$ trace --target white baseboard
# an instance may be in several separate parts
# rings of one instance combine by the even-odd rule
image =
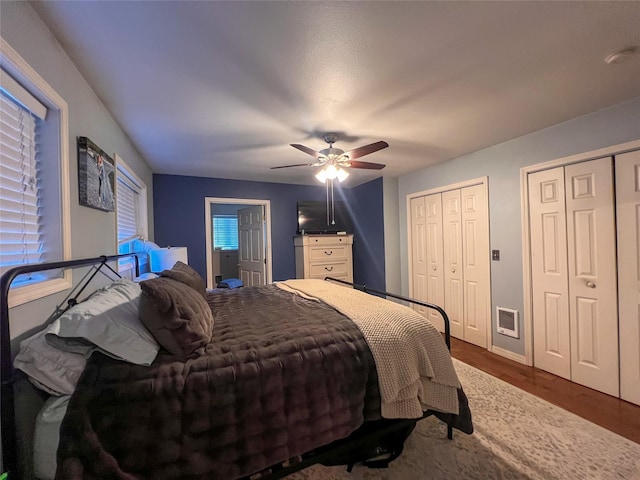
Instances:
[[[527,365],[526,358],[524,355],[518,354],[502,348],[497,346],[491,346],[491,352],[499,355],[522,364]]]

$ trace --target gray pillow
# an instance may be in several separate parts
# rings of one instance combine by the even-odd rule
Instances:
[[[160,277],[168,277],[189,286],[204,296],[205,294],[205,282],[198,272],[188,265],[178,260],[170,270],[165,270],[160,273]]]
[[[188,285],[167,277],[161,277],[141,282],[142,294],[140,304],[140,319],[161,346],[173,354],[183,358],[202,353],[205,345],[210,342],[213,330],[214,319],[211,309],[202,295]]]
[[[97,290],[91,297],[71,308],[57,319],[46,331],[46,339],[49,344],[62,350],[81,354],[88,358],[94,351],[99,351],[114,358],[141,365],[150,365],[156,357],[159,347],[150,333],[139,320],[139,301],[142,293],[139,284],[126,279],[119,279],[107,287]]]
[[[46,329],[20,342],[19,352],[14,361],[15,368],[22,370],[28,377],[31,382],[40,389],[52,395],[71,395],[75,390],[78,380],[86,366],[86,358],[80,354],[63,351],[50,345],[45,339]]]

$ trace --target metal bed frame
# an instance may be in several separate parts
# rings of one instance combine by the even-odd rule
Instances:
[[[17,476],[18,457],[15,410],[14,385],[16,378],[12,358],[8,298],[11,285],[17,276],[24,274],[51,270],[92,266],[95,270],[70,291],[73,296],[67,298],[67,304],[60,314],[78,303],[78,298],[87,286],[103,267],[120,277],[119,273],[114,270],[108,263],[124,258],[132,257],[134,259],[136,276],[139,276],[139,266],[138,253],[126,254],[74,260],[25,265],[15,267],[5,272],[0,279],[0,391],[1,395],[0,414],[0,423],[2,439],[2,459],[4,471],[10,480]]]
[[[133,257],[135,261],[135,273],[139,275],[139,253],[126,254],[19,266],[6,271],[0,279],[0,388],[2,399],[0,407],[0,422],[2,437],[2,460],[4,464],[4,472],[10,480],[18,475],[18,456],[15,409],[14,386],[16,378],[12,360],[8,297],[11,284],[18,275],[50,270],[93,266],[94,270],[73,288],[67,299],[67,304],[60,314],[78,303],[78,297],[101,269],[106,268],[119,277],[121,276],[107,263],[128,257]],[[281,478],[315,464],[324,462],[338,455],[344,454],[356,448],[377,440],[393,432],[407,427],[422,419],[432,416],[434,412],[428,411],[420,418],[394,421],[383,427],[352,440],[342,440],[335,442],[331,448],[320,448],[318,452],[310,455],[303,455],[300,462],[288,466],[276,465],[268,467],[273,472],[264,476],[260,480],[273,480]],[[450,351],[450,323],[446,312],[439,306],[361,285],[326,276],[325,280],[347,285],[363,292],[393,298],[436,310],[443,316],[445,328],[445,343]],[[453,439],[453,428],[447,424],[447,438]],[[347,467],[349,473],[358,460],[354,459]]]

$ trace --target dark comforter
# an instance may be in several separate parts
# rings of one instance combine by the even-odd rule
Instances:
[[[168,354],[160,354],[151,367],[131,365],[97,354],[90,360],[71,401],[61,429],[57,479],[119,478],[124,479],[233,479],[253,473],[349,435],[365,421],[380,418],[380,401],[375,364],[365,341],[355,324],[329,306],[308,300],[271,286],[239,289],[207,296],[215,318],[214,335],[204,355],[183,362]]]

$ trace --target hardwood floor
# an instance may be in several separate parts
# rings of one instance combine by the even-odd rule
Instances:
[[[541,370],[523,365],[466,342],[452,338],[451,351],[453,357],[556,405],[635,442],[640,444],[640,407],[630,403],[577,384]]]

